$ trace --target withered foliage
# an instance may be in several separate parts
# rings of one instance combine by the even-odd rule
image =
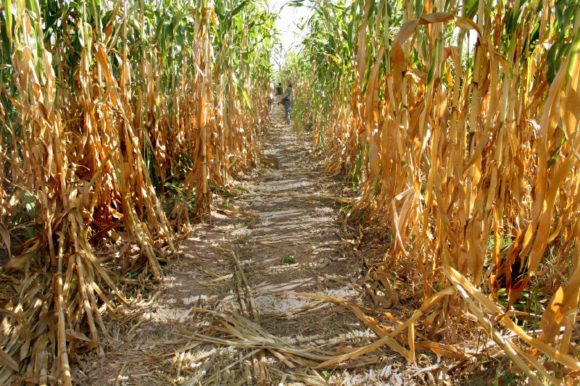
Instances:
[[[542,364],[546,361],[559,364],[564,373],[579,371],[580,364],[570,345],[576,323],[580,284],[580,227],[577,219],[580,209],[580,134],[578,121],[580,117],[580,22],[578,6],[565,2],[533,1],[448,1],[398,2],[360,0],[351,2],[325,2],[315,5],[305,48],[286,69],[297,81],[298,128],[314,128],[314,146],[329,156],[329,170],[351,174],[361,196],[353,213],[366,213],[368,223],[393,235],[385,260],[373,268],[375,276],[414,288],[416,298],[430,306],[407,324],[408,347],[402,351],[409,360],[414,360],[415,324],[432,333],[443,330],[454,331],[453,321],[476,321],[529,376],[553,377]],[[524,296],[536,305],[532,317],[530,307],[511,312]]]
[[[0,384],[28,382],[42,384],[71,383],[70,361],[77,352],[95,349],[102,354],[101,340],[110,338],[100,315],[126,299],[120,289],[137,276],[141,282],[162,280],[163,274],[158,257],[174,248],[174,231],[187,223],[191,213],[201,217],[210,210],[212,188],[226,187],[232,177],[253,165],[257,148],[255,131],[267,117],[267,97],[273,17],[263,3],[211,2],[45,1],[6,1],[0,7],[0,29],[2,38],[0,73],[0,156],[0,230],[7,253],[0,269]],[[95,245],[105,242],[118,244],[119,254],[96,257]],[[161,201],[165,191],[171,199]]]

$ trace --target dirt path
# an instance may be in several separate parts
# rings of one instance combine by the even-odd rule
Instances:
[[[181,245],[182,257],[173,263],[162,289],[155,297],[112,316],[109,324],[114,340],[104,357],[80,358],[76,376],[82,384],[104,385],[232,384],[326,384],[397,384],[401,380],[391,359],[383,357],[375,371],[359,370],[357,375],[342,369],[321,373],[301,366],[290,369],[272,351],[248,346],[229,347],[219,342],[200,341],[198,333],[216,323],[215,316],[196,310],[201,308],[229,315],[239,315],[255,322],[261,333],[299,347],[330,347],[334,344],[355,347],[371,340],[373,336],[351,313],[338,307],[299,296],[300,292],[323,294],[354,300],[363,295],[355,281],[360,263],[349,241],[341,239],[336,221],[341,206],[334,197],[339,196],[341,184],[322,171],[312,158],[306,140],[298,140],[288,126],[282,124],[281,112],[277,110],[264,144],[264,167],[238,186],[239,195],[226,200],[205,224],[200,224]]]

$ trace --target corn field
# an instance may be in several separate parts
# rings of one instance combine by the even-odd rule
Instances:
[[[562,1],[437,1],[395,2],[365,0],[308,2],[314,10],[303,50],[288,61],[284,72],[297,80],[297,128],[315,130],[314,148],[328,156],[328,170],[348,174],[361,197],[350,215],[364,218],[374,229],[393,234],[387,255],[371,272],[371,279],[386,281],[404,280],[423,305],[405,324],[408,346],[401,351],[412,362],[415,357],[415,328],[433,338],[451,322],[479,324],[533,381],[539,376],[553,385],[558,382],[538,358],[553,362],[563,373],[580,371],[577,353],[569,349],[576,325],[580,284],[580,228],[576,219],[580,210],[579,137],[580,99],[580,8],[577,3]],[[546,301],[518,313],[518,306],[533,295]],[[459,343],[454,328],[441,336],[443,342]],[[507,340],[495,332],[499,327],[512,331],[514,338]],[[533,320],[528,313],[539,314],[540,320]]]
[[[70,353],[101,349],[100,340],[109,338],[100,314],[115,303],[127,301],[120,286],[132,285],[126,273],[135,273],[133,283],[162,280],[160,258],[173,252],[177,231],[189,223],[191,214],[201,218],[210,210],[211,190],[227,186],[229,180],[253,165],[258,147],[256,132],[267,118],[267,92],[270,75],[269,53],[274,41],[272,26],[274,18],[263,2],[199,1],[21,1],[6,1],[1,5],[0,98],[0,152],[2,156],[0,195],[0,228],[9,259],[0,271],[1,287],[0,384],[19,382],[71,384]],[[105,242],[115,243],[120,251],[105,258],[95,255],[95,247]]]
[[[381,337],[372,349],[387,346],[414,363],[419,345],[445,357],[461,339],[455,328],[479,328],[487,334],[533,382],[557,384],[561,378],[579,373],[577,324],[580,295],[580,127],[580,8],[575,1],[549,0],[428,0],[406,1],[366,0],[292,0],[291,5],[312,7],[302,48],[287,57],[281,77],[295,81],[294,128],[313,132],[313,147],[326,161],[328,172],[349,176],[358,197],[348,216],[376,234],[389,235],[387,255],[367,272],[368,280],[382,283],[390,305],[399,301],[389,288],[401,282],[419,307],[393,330],[382,329],[379,319],[368,325]],[[71,360],[91,350],[103,355],[102,341],[110,339],[102,314],[128,302],[128,290],[163,281],[163,265],[175,254],[180,235],[211,212],[213,192],[221,190],[257,164],[261,134],[269,115],[268,94],[273,77],[271,54],[277,40],[273,14],[265,0],[84,1],[6,0],[0,5],[0,156],[0,233],[4,251],[0,258],[0,384],[72,384]],[[370,348],[332,359],[336,362],[369,352]]]

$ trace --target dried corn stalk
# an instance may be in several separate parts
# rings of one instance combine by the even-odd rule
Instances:
[[[0,383],[72,384],[71,366],[77,352],[95,349],[101,354],[103,340],[110,339],[100,314],[106,309],[127,301],[117,286],[121,274],[138,273],[143,280],[162,281],[163,273],[158,258],[163,247],[173,248],[173,227],[187,220],[190,213],[203,214],[210,210],[212,187],[226,187],[230,176],[252,166],[257,144],[253,129],[263,122],[270,48],[273,43],[271,27],[273,19],[262,3],[206,2],[55,2],[6,0],[0,7],[0,78],[0,150],[2,157],[0,192],[0,233],[9,253],[0,270]],[[122,252],[103,261],[95,255],[95,245],[103,241],[117,242],[119,250],[131,251],[120,246],[134,244],[139,252],[137,257]],[[172,210],[177,223],[170,225],[160,198],[169,189],[171,194],[165,204]],[[231,62],[230,83],[220,74],[226,61],[243,55],[245,59]],[[245,46],[238,41],[226,46],[225,38],[245,29]],[[250,27],[243,27],[248,18],[263,21]]]
[[[323,2],[316,7],[303,53],[286,70],[303,81],[298,84],[297,105],[308,120],[301,124],[314,126],[316,146],[325,150],[332,170],[352,173],[354,186],[362,194],[354,213],[366,213],[368,221],[393,233],[393,242],[380,271],[392,271],[419,287],[423,300],[430,299],[437,289],[450,286],[449,269],[469,285],[491,295],[498,304],[501,292],[506,292],[504,312],[514,305],[524,292],[529,294],[531,280],[544,285],[544,296],[553,298],[543,311],[541,341],[550,347],[549,358],[560,362],[566,371],[577,370],[578,361],[557,359],[569,351],[580,287],[578,280],[578,224],[574,219],[580,211],[579,157],[580,136],[578,132],[580,20],[577,7],[565,3],[500,1],[496,2],[425,1],[419,8],[412,2],[367,2],[360,0],[351,4]],[[480,312],[482,328],[494,325],[495,310],[469,298],[456,295],[430,312],[426,325],[443,326],[449,314],[460,315],[468,307],[472,313]],[[544,374],[533,356],[521,355],[523,349],[515,344],[511,352],[522,366]],[[298,99],[301,95],[313,95],[313,107]],[[557,271],[569,279],[562,280]]]

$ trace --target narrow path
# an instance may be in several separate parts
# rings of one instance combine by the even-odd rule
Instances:
[[[182,257],[173,263],[162,289],[155,297],[112,315],[109,324],[114,340],[106,349],[107,353],[103,358],[80,357],[76,375],[82,384],[104,385],[153,385],[188,384],[192,385],[283,384],[340,384],[349,376],[353,384],[396,384],[399,376],[393,367],[384,365],[372,374],[355,375],[341,370],[319,373],[309,369],[291,369],[284,365],[284,358],[277,358],[267,351],[228,347],[198,341],[196,333],[214,322],[204,314],[191,311],[200,308],[230,315],[241,315],[255,322],[266,332],[286,342],[303,347],[326,347],[333,343],[353,347],[369,342],[375,336],[363,327],[350,312],[329,304],[317,302],[297,295],[302,292],[321,294],[352,300],[362,297],[362,290],[356,285],[356,273],[360,271],[360,259],[355,256],[350,241],[341,239],[336,221],[341,206],[336,200],[342,185],[322,170],[310,153],[307,139],[298,139],[288,126],[282,123],[281,111],[277,110],[264,142],[263,167],[237,186],[238,195],[224,201],[205,224],[199,224],[181,245]]]

